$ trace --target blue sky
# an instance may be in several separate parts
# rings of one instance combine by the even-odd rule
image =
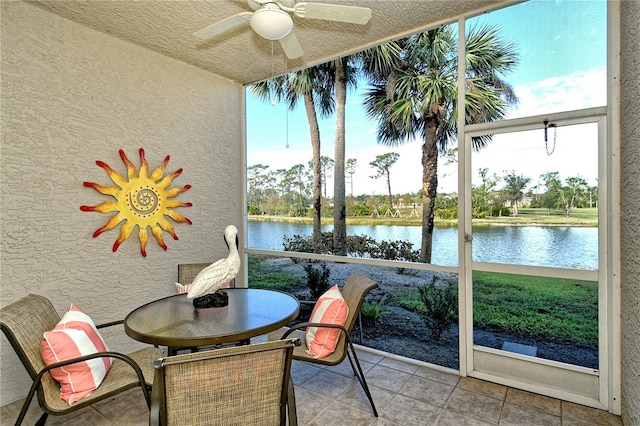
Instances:
[[[520,54],[520,65],[506,78],[514,86],[520,102],[508,116],[517,117],[606,105],[606,2],[602,0],[535,0],[470,19],[468,25],[494,23],[500,26],[504,38],[517,44]],[[580,175],[594,185],[597,168],[597,147],[592,127],[585,126],[579,129],[561,128],[557,130],[556,149],[552,155],[547,155],[542,134],[520,135],[516,144],[496,139],[492,145],[473,155],[473,171],[485,166],[500,177],[506,169],[532,177],[532,184],[537,181],[539,174],[558,170],[563,178]],[[354,193],[385,194],[386,182],[370,178],[374,171],[369,164],[378,155],[392,151],[400,153],[400,160],[391,168],[391,184],[393,193],[416,192],[421,186],[421,141],[414,141],[395,147],[380,146],[376,140],[376,123],[367,120],[361,105],[361,97],[367,82],[362,82],[356,91],[349,93],[346,114],[346,158],[358,158],[358,167],[353,181]],[[289,168],[296,164],[306,164],[312,158],[306,114],[301,104],[296,110],[287,112],[283,105],[263,103],[247,93],[247,123],[248,165],[261,164],[270,166],[270,170]],[[439,169],[439,192],[453,192],[457,190],[457,165],[447,165],[441,159]],[[322,155],[334,158],[334,117],[320,121]],[[327,194],[331,196],[333,183],[331,177],[327,183]]]

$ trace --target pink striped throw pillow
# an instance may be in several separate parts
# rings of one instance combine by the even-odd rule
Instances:
[[[316,303],[309,321],[314,323],[335,324],[344,325],[348,314],[348,306],[346,302],[343,298],[337,284],[322,295]],[[340,335],[341,330],[337,328],[307,327],[306,333],[307,353],[311,354],[315,359],[323,358],[334,352]]]
[[[186,284],[184,285],[180,283],[176,282],[175,285],[177,294],[184,294],[188,293],[188,289],[189,291],[190,284]]]
[[[73,303],[68,311],[52,331],[45,332],[41,341],[40,350],[43,361],[47,365],[85,355],[108,351],[107,347],[91,318],[75,305]],[[104,358],[97,358],[53,369],[50,372],[53,378],[61,384],[61,398],[71,405],[87,396],[101,384],[111,365],[113,359],[106,357]]]

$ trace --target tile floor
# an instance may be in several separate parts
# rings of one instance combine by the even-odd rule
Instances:
[[[337,367],[323,367],[294,361],[292,371],[296,392],[298,423],[302,426],[344,426],[451,425],[622,425],[620,418],[602,411],[471,378],[465,378],[421,364],[401,361],[395,358],[360,350],[359,357],[379,414],[378,418],[374,417],[370,406],[347,361]],[[133,389],[125,393],[64,417],[49,416],[47,425],[148,425],[148,412],[140,389]],[[20,402],[1,407],[0,425],[12,425],[19,412]],[[33,425],[41,413],[37,404],[33,402],[24,425]]]

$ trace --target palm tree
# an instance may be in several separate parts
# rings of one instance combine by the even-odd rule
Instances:
[[[345,109],[346,105],[347,89],[356,86],[357,78],[356,80],[357,68],[354,61],[360,60],[358,56],[348,56],[335,60],[333,63],[335,74],[335,97],[336,113],[334,167],[334,227],[333,232],[334,254],[337,255],[346,256],[347,252],[346,237],[346,211],[345,176]]]
[[[364,70],[372,86],[365,97],[365,106],[368,116],[378,121],[378,142],[392,147],[419,138],[423,141],[422,150],[423,179],[421,193],[423,201],[422,226],[421,261],[430,263],[434,222],[434,209],[437,193],[437,169],[439,152],[444,152],[457,136],[456,122],[457,114],[457,46],[453,27],[445,26],[433,30],[381,45],[364,53]],[[500,76],[515,67],[518,59],[515,44],[504,42],[496,27],[485,26],[472,28],[466,38],[466,93],[465,114],[467,123],[498,120],[504,116],[507,106],[516,102],[514,91]],[[474,149],[480,149],[491,141],[490,135],[473,139]]]
[[[321,240],[321,204],[322,194],[320,134],[316,110],[319,110],[321,116],[326,117],[333,113],[335,105],[332,95],[333,82],[330,67],[325,64],[295,72],[251,85],[250,89],[253,94],[263,101],[285,101],[290,111],[294,109],[299,99],[303,98],[308,121],[312,148],[313,190],[313,232],[312,239],[314,243]]]
[[[386,180],[388,192],[388,206],[389,212],[393,207],[393,198],[391,189],[390,178],[390,169],[395,163],[399,158],[399,154],[394,152],[391,152],[376,156],[375,160],[369,164],[376,169],[376,174],[371,178],[377,179],[384,176]]]
[[[531,178],[522,175],[518,175],[513,171],[507,173],[506,170],[503,179],[505,185],[503,189],[504,194],[510,202],[513,209],[513,217],[517,216],[518,212],[518,203],[522,198],[524,193],[523,191],[530,182]]]
[[[345,171],[350,177],[350,194],[353,198],[353,176],[355,173],[357,166],[357,159],[355,158],[350,158],[346,160]]]

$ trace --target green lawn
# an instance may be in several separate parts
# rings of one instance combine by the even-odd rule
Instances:
[[[477,271],[473,273],[474,301],[474,324],[479,327],[499,330],[504,332],[533,337],[542,337],[594,347],[598,345],[598,282],[482,272]]]

